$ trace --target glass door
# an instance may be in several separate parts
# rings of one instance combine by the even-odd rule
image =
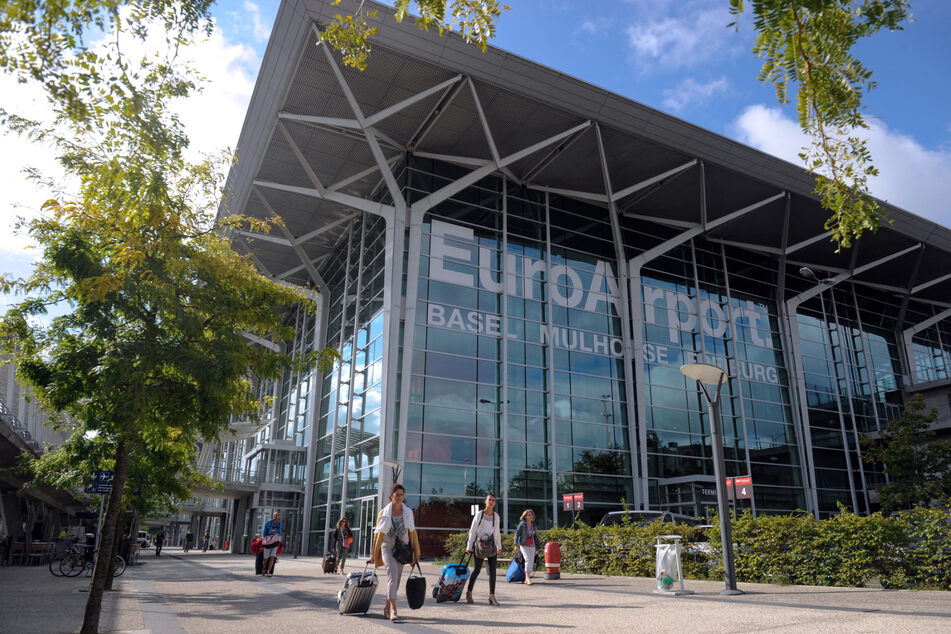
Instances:
[[[370,557],[372,548],[373,530],[376,524],[377,506],[377,497],[372,497],[359,500],[359,513],[354,531],[354,554],[358,557],[365,559]]]

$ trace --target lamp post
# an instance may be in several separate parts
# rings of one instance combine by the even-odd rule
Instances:
[[[692,363],[680,366],[680,371],[686,376],[696,381],[707,402],[711,423],[711,440],[713,448],[714,468],[721,539],[723,554],[725,581],[726,586],[720,595],[738,595],[743,594],[736,586],[731,520],[727,498],[719,403],[721,387],[728,379],[727,373],[719,367],[703,363]],[[708,386],[716,386],[712,396]]]
[[[382,463],[391,468],[392,480],[392,484],[396,484],[398,482],[402,469],[402,467],[399,462],[394,461],[390,460],[386,460]]]

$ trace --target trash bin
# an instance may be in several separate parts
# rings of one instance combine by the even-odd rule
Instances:
[[[680,541],[682,537],[678,535],[663,535],[657,537],[656,551],[656,568],[655,568],[657,583],[656,593],[673,595],[694,594],[684,588],[681,560],[681,546]],[[675,582],[679,582],[679,589],[674,586]]]

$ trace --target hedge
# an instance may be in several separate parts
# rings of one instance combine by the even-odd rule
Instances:
[[[788,584],[861,587],[878,584],[886,588],[916,588],[951,590],[951,504],[935,508],[918,508],[889,517],[877,513],[860,517],[843,509],[835,516],[818,522],[810,514],[762,515],[755,518],[747,512],[732,520],[738,581]],[[684,537],[683,566],[685,577],[695,579],[723,579],[718,521],[714,518],[712,528],[704,532],[679,524],[656,522],[643,527],[625,523],[608,526],[585,526],[539,531],[539,543],[554,541],[560,543],[562,571],[627,576],[653,577],[654,573],[656,536],[676,534]],[[464,552],[466,533],[454,533],[443,544],[450,559],[459,560]],[[509,558],[514,550],[512,534],[503,535],[502,557]]]

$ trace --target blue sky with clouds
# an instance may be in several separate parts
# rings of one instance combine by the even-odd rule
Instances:
[[[496,46],[793,162],[803,143],[791,106],[778,107],[772,88],[755,80],[761,63],[750,52],[754,35],[749,14],[741,17],[739,31],[729,28],[728,0],[507,0],[513,8],[498,20]],[[907,210],[951,227],[951,99],[947,67],[951,57],[951,3],[946,0],[913,0],[914,21],[901,32],[882,33],[858,46],[857,54],[874,72],[879,85],[866,100],[871,129],[867,132],[871,150],[881,175],[871,183],[872,193]],[[235,145],[279,2],[227,0],[213,7],[218,27],[210,39],[190,48],[187,56],[208,80],[201,94],[178,105],[196,150],[209,151]],[[9,228],[15,216],[34,216],[47,195],[17,175],[28,164],[53,174],[57,170],[49,153],[14,137],[0,135],[0,172],[6,174],[6,186],[0,189],[0,223]],[[24,238],[7,233],[0,246],[0,271],[25,274],[33,257]],[[0,76],[6,110],[35,113],[44,107],[41,94]],[[343,11],[352,0],[343,0]]]

